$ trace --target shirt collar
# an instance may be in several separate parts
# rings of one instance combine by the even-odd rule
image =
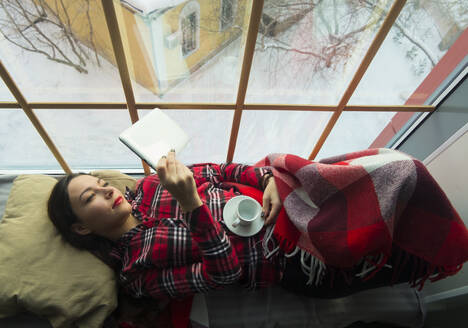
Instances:
[[[127,201],[131,202],[135,199],[136,195],[135,194],[131,189],[126,186],[126,190],[125,191],[124,196],[127,200]]]
[[[122,235],[114,244],[114,245],[110,253],[111,256],[115,258],[120,260],[123,256],[124,255],[124,251],[128,246],[130,242],[136,234],[137,234],[146,228],[144,224],[140,223],[138,225]]]

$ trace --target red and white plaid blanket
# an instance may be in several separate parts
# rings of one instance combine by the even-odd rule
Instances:
[[[420,261],[419,270],[425,269],[421,279],[417,284],[413,280],[413,287],[419,285],[421,290],[427,278],[435,281],[458,272],[468,257],[468,230],[440,187],[421,162],[399,151],[381,148],[350,153],[316,162],[307,160],[294,155],[282,154],[271,154],[255,165],[272,167],[275,180],[284,207],[279,216],[273,232],[285,253],[300,249],[303,254],[310,254],[317,265],[338,268],[349,268],[359,263],[365,256],[378,258],[373,268],[375,273],[384,266],[392,251],[392,247],[396,246],[408,255],[417,257]]]

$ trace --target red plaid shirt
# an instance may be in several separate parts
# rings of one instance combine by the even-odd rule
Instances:
[[[248,238],[236,236],[225,227],[222,216],[224,206],[227,201],[240,193],[226,182],[233,182],[251,186],[261,189],[262,176],[270,170],[266,168],[255,168],[247,165],[231,164],[218,165],[206,163],[191,166],[199,194],[204,204],[192,212],[182,213],[177,201],[161,186],[157,175],[147,176],[138,182],[135,193],[128,191],[125,196],[132,206],[134,216],[143,222],[119,238],[111,254],[115,258],[120,261],[122,265],[119,278],[121,286],[134,297],[177,298],[210,291],[236,282],[249,289],[265,287],[279,281],[284,269],[284,261],[277,256],[266,260],[263,255],[261,242],[264,234],[264,229],[254,236]]]

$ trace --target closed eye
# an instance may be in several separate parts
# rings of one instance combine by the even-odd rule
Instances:
[[[86,203],[89,203],[95,195],[93,192],[86,200]],[[103,187],[105,187],[109,186],[109,183],[107,182],[106,181],[103,185]]]
[[[95,195],[94,193],[92,194],[87,198],[86,203],[89,203]]]

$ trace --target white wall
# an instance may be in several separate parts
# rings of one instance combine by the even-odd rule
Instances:
[[[468,227],[468,171],[467,167],[468,151],[468,123],[456,133],[424,161],[428,169],[444,191],[464,222]],[[457,274],[434,283],[425,284],[424,291],[426,296],[433,295],[445,292],[444,294],[440,294],[440,296],[455,296],[459,291],[468,294],[468,263],[465,263],[463,269]]]

